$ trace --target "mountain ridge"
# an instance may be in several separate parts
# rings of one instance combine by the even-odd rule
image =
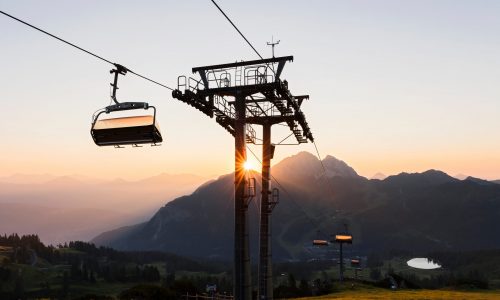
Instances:
[[[469,180],[461,181],[441,171],[431,169],[421,173],[402,173],[390,176],[383,180],[369,180],[359,175],[341,160],[327,158],[332,163],[324,166],[335,176],[325,176],[318,159],[312,154],[302,152],[286,158],[272,167],[272,174],[280,183],[272,181],[272,187],[286,188],[273,214],[273,254],[278,260],[303,259],[314,257],[310,244],[317,234],[318,230],[328,232],[342,229],[344,223],[349,223],[360,249],[409,248],[414,250],[465,249],[472,247],[500,247],[500,242],[489,239],[477,239],[484,227],[497,229],[500,207],[500,186]],[[233,174],[227,174],[200,187],[191,194],[177,198],[159,209],[150,220],[119,232],[108,231],[92,240],[100,244],[115,247],[122,250],[159,250],[199,257],[204,256],[221,259],[231,257],[233,219],[225,216],[232,216]],[[256,200],[249,208],[251,251],[254,257],[257,253],[258,211]],[[464,243],[467,238],[476,239],[476,244]],[[470,219],[464,219],[462,214],[470,215]]]

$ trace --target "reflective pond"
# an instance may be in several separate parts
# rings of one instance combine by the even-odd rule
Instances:
[[[407,261],[407,265],[414,268],[423,269],[435,269],[440,268],[442,267],[438,264],[432,261],[427,258],[414,258]]]

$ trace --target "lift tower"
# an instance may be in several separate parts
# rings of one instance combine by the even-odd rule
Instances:
[[[347,224],[344,224],[345,228],[345,230],[335,235],[334,243],[335,242],[339,244],[339,280],[342,281],[344,280],[344,269],[345,271],[344,265],[343,248],[343,244],[352,244],[353,238],[353,236],[349,233]]]
[[[293,96],[289,89],[287,81],[280,78],[286,62],[293,61],[293,56],[280,57],[192,68],[192,72],[198,75],[196,79],[191,77],[178,76],[178,88],[171,93],[173,97],[194,107],[215,120],[235,138],[235,179],[234,278],[234,298],[240,300],[250,300],[252,292],[247,216],[249,197],[246,191],[244,164],[246,160],[246,143],[257,144],[256,132],[251,125],[263,125],[263,145],[262,194],[261,221],[259,273],[259,299],[272,299],[272,284],[269,217],[274,202],[269,200],[270,190],[269,186],[271,150],[271,126],[280,123],[287,124],[298,144],[315,141],[301,108],[304,99],[308,99],[308,96]]]

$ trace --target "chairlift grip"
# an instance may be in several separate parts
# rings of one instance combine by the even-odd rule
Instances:
[[[128,70],[127,68],[119,64],[115,64],[113,65],[117,68],[115,69],[110,70],[110,73],[113,74],[114,72],[114,82],[110,85],[114,88],[113,89],[111,97],[113,101],[117,104],[119,104],[119,103],[116,97],[116,92],[118,89],[118,77],[120,74],[125,76]]]

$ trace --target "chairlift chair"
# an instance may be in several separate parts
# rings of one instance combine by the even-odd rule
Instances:
[[[155,145],[163,141],[160,129],[156,119],[156,108],[143,102],[126,102],[108,106],[97,114],[93,119],[91,133],[93,139],[96,145],[101,146],[113,146],[118,147],[122,145],[131,145],[150,144]],[[138,109],[145,109],[143,110],[153,109],[153,114],[112,118],[98,118],[104,113],[109,114],[113,112],[131,110],[136,110]]]
[[[347,243],[352,244],[352,235],[348,234],[337,234],[339,235],[335,235],[335,242],[340,243]]]
[[[348,228],[348,224],[344,224],[345,229],[339,233],[335,235],[334,240],[335,242],[340,243],[345,243],[352,244],[353,238],[352,234],[350,234]]]
[[[111,97],[115,104],[106,107],[98,112],[92,119],[91,135],[96,145],[101,146],[114,146],[119,148],[123,145],[132,145],[137,147],[141,144],[151,144],[154,146],[163,141],[159,126],[156,121],[156,108],[144,102],[125,102],[121,103],[117,101],[116,94],[118,87],[118,76],[126,74],[129,70],[123,66],[115,64],[116,69],[111,70],[110,73],[114,73],[114,81],[111,85],[113,89]],[[104,113],[108,114],[116,112],[142,109],[146,110],[153,109],[153,115],[144,115],[121,117],[98,119]]]
[[[360,266],[360,259],[358,258],[353,258],[355,259],[351,259],[351,267],[355,267],[356,268]]]
[[[328,246],[328,244],[329,244],[327,240],[320,240],[316,239],[314,240],[313,241],[313,246],[318,246],[322,247],[324,246]]]
[[[317,230],[316,236],[312,243],[314,245],[312,246],[323,247],[328,246],[329,244],[328,240],[322,239],[321,236],[321,231],[319,230]]]

